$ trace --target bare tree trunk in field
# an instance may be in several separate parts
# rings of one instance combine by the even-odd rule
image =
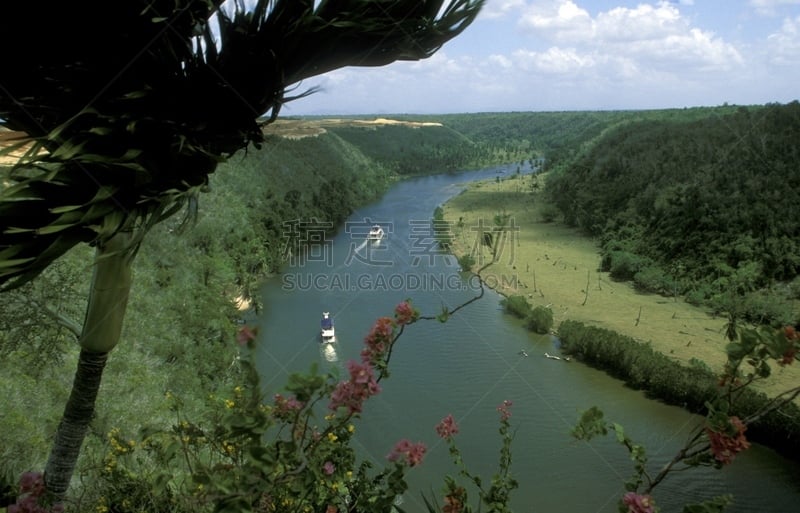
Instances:
[[[84,325],[80,339],[81,350],[71,393],[55,435],[54,443],[45,468],[45,484],[48,492],[54,500],[61,501],[67,492],[88,427],[94,414],[95,404],[108,354],[119,342],[131,281],[131,257],[129,251],[130,234],[120,232],[97,248],[95,266]]]

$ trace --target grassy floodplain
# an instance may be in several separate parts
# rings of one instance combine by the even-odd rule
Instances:
[[[541,215],[545,200],[542,192],[547,174],[535,178],[531,175],[511,175],[474,183],[443,205],[444,218],[453,225],[452,252],[459,256],[482,249],[484,259],[491,259],[489,249],[475,244],[478,224],[491,228],[495,215],[509,215],[516,230],[499,245],[497,262],[485,271],[488,285],[497,284],[498,292],[507,295],[521,294],[527,297],[531,306],[549,305],[554,314],[554,326],[567,319],[611,330],[651,345],[653,349],[688,365],[694,360],[699,360],[715,371],[720,370],[725,361],[724,319],[710,314],[681,300],[637,291],[632,284],[613,281],[607,272],[599,272],[600,262],[599,248],[595,242],[575,229],[558,222],[544,222]],[[800,379],[800,370],[795,366],[774,370],[772,377],[759,388],[768,395],[787,389]],[[516,277],[516,290],[513,279],[493,279],[493,277]],[[535,191],[532,186],[534,180],[538,181],[539,188]]]

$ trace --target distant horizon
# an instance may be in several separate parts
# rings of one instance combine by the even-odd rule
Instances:
[[[321,118],[340,117],[344,118],[363,117],[371,117],[375,118],[397,116],[435,116],[458,115],[505,114],[532,114],[598,112],[638,112],[680,110],[725,108],[746,107],[762,107],[770,105],[785,105],[795,102],[800,102],[800,96],[798,98],[786,101],[770,101],[762,103],[755,103],[743,104],[726,102],[721,104],[711,105],[699,105],[679,107],[633,108],[564,109],[552,110],[530,110],[486,111],[440,112],[378,112],[340,113],[334,112],[318,114],[285,114],[283,109],[278,119],[305,118]]]

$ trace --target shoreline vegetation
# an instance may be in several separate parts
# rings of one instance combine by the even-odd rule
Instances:
[[[681,299],[640,292],[630,283],[614,281],[607,272],[600,271],[600,248],[596,242],[560,222],[546,221],[548,209],[542,191],[547,174],[515,174],[470,184],[459,194],[441,206],[441,216],[451,227],[449,251],[460,260],[470,254],[475,261],[474,270],[492,259],[491,248],[477,239],[476,234],[491,228],[498,218],[504,218],[510,232],[495,240],[496,260],[483,274],[486,283],[504,297],[524,296],[531,308],[543,306],[553,311],[553,333],[566,320],[574,334],[576,326],[633,340],[656,353],[692,372],[697,371],[713,377],[720,373],[726,360],[725,319]],[[796,383],[800,377],[800,369],[794,366],[777,369],[769,379],[754,389],[771,398]],[[614,372],[600,361],[586,358],[585,363],[602,368],[630,383],[631,369]],[[695,400],[677,403],[690,409]],[[636,363],[636,358],[626,358],[626,362]],[[674,398],[658,397],[672,403]]]

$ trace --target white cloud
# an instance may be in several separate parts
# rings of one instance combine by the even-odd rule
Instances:
[[[793,19],[788,18],[784,20],[780,31],[769,35],[767,41],[770,61],[778,65],[800,65],[800,15]]]
[[[595,59],[591,54],[580,53],[574,49],[570,48],[565,48],[552,47],[544,52],[540,52],[523,50],[519,50],[514,53],[514,57],[522,69],[549,74],[573,74],[595,66]]]
[[[605,42],[648,40],[655,40],[686,32],[689,26],[688,21],[682,18],[678,9],[671,5],[664,3],[657,6],[642,4],[633,9],[618,7],[606,12],[600,12],[594,22],[596,36],[598,40]]]
[[[546,2],[536,2],[527,8],[520,20],[520,26],[531,31],[533,35],[544,36],[559,41],[577,41],[591,39],[593,31],[593,22],[589,13],[570,0],[551,0]]]
[[[711,32],[694,27],[689,19],[682,14],[675,4],[664,1],[654,4],[643,3],[633,8],[617,7],[599,13],[594,17],[571,0],[549,0],[532,4],[521,19],[520,24],[535,39],[546,39],[574,51],[593,54],[595,61],[610,61],[628,59],[636,63],[638,68],[665,71],[673,69],[677,72],[728,69],[741,65],[743,60],[737,49]],[[673,68],[678,65],[682,66],[680,70]]]
[[[512,61],[508,58],[502,55],[496,54],[492,54],[494,55],[489,56],[488,60],[489,64],[498,66],[504,69],[508,69],[512,67]]]
[[[487,0],[479,16],[485,18],[490,19],[502,17],[514,10],[521,8],[525,6],[525,0]]]
[[[749,3],[759,14],[767,16],[775,16],[781,8],[788,6],[796,6],[800,5],[800,0],[750,0]]]

